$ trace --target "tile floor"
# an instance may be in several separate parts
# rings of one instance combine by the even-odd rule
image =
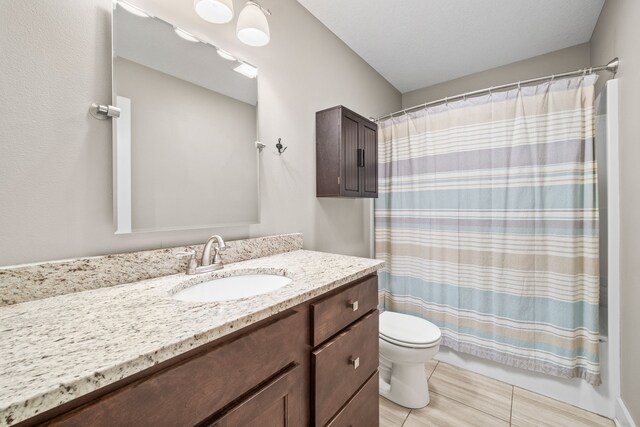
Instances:
[[[508,426],[528,427],[535,426],[569,427],[586,426],[614,426],[614,422],[608,419],[572,406],[487,377],[440,362],[432,361],[426,366],[429,377],[431,402],[425,409],[411,410],[399,406],[381,397],[380,402],[380,427],[417,427]]]

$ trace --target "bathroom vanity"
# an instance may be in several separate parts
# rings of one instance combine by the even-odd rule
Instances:
[[[60,296],[1,308],[0,317],[3,321],[17,311],[29,312],[24,322],[49,319],[50,325],[35,324],[30,333],[32,340],[45,333],[54,334],[25,357],[32,368],[19,372],[14,395],[3,392],[0,425],[120,426],[127,425],[146,426],[208,425],[231,426],[375,426],[378,422],[378,304],[376,271],[381,261],[300,250],[229,264],[221,271],[195,276],[175,275],[107,288]],[[240,300],[212,303],[188,303],[170,297],[187,286],[215,277],[226,277],[254,272],[287,275],[293,283],[273,292]],[[72,319],[74,309],[82,303],[94,303],[94,310],[82,310]],[[0,362],[0,372],[6,375],[15,367],[10,360]],[[55,312],[30,313],[47,305]],[[108,322],[95,321],[100,315],[111,316]],[[96,314],[90,319],[81,317],[88,311]],[[58,357],[63,360],[47,361],[49,357]],[[0,338],[11,337],[5,330]],[[13,400],[11,407],[5,407],[8,400]]]

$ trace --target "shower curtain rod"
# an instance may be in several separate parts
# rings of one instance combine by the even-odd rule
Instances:
[[[574,71],[521,81],[483,89],[469,92],[429,102],[404,109],[371,120],[376,122],[401,114],[429,106],[440,104],[455,100],[476,96],[483,94],[510,88],[518,87],[524,85],[542,82],[548,80],[553,80],[556,78],[560,78],[600,71],[610,71],[614,76],[617,72],[620,60],[616,57],[605,65],[594,67],[586,68]]]

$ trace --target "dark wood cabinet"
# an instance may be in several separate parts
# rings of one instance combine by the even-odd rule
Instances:
[[[302,407],[307,403],[301,398],[305,395],[300,389],[302,383],[302,370],[298,364],[292,364],[291,366],[264,385],[260,387],[247,398],[243,400],[228,411],[216,416],[211,420],[204,421],[200,426],[207,427],[235,427],[239,426],[250,427],[292,427],[304,424],[301,417]]]
[[[225,427],[246,426],[264,427],[333,426],[376,427],[378,423],[378,405],[377,386],[378,346],[377,275],[369,275],[316,298],[159,364],[24,421],[18,425],[138,427],[211,426]]]
[[[344,407],[338,413],[326,427],[366,427],[377,426],[379,422],[379,408],[378,389],[379,385],[378,372],[376,371]]]
[[[312,353],[313,381],[313,393],[315,405],[315,426],[325,426],[339,410],[378,369],[378,312],[374,310],[336,336]]]
[[[377,124],[362,116],[342,106],[338,106],[316,113],[316,187],[317,197],[354,197],[377,198],[378,178]]]
[[[377,427],[378,423],[378,357],[379,351],[377,298],[378,288],[377,276],[373,275],[354,282],[310,304],[312,324],[312,339],[315,347],[311,354],[311,366],[312,376],[311,387],[312,419],[314,427],[327,426]]]

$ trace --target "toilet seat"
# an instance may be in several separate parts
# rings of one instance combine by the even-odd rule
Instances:
[[[392,312],[382,312],[379,317],[379,335],[380,339],[395,345],[408,348],[426,348],[433,347],[439,344],[441,337],[441,331],[436,325],[424,319],[415,316]]]
[[[397,346],[409,349],[425,349],[433,347],[439,345],[440,341],[439,339],[435,342],[424,344],[407,343],[400,341],[394,340],[390,338],[380,334],[379,339],[384,341]]]

